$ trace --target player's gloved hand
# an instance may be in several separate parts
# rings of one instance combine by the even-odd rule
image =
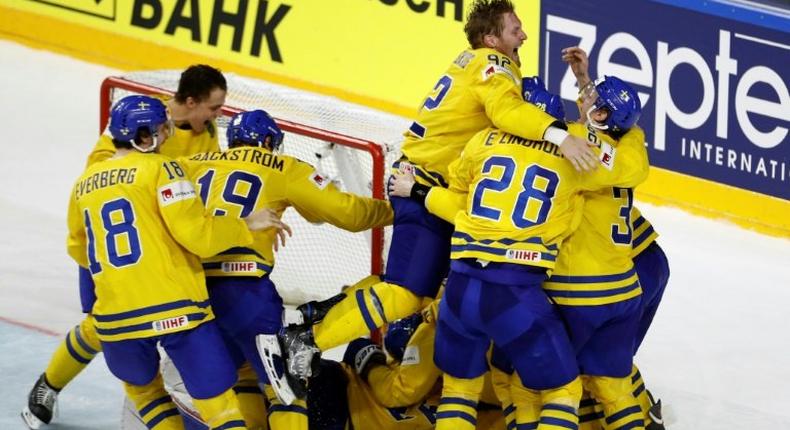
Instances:
[[[353,366],[355,370],[363,379],[367,379],[367,374],[374,364],[386,364],[386,356],[380,346],[374,343],[370,339],[364,338],[359,338],[349,343],[343,357],[343,362]]]
[[[566,159],[570,161],[577,171],[592,171],[598,166],[599,160],[591,148],[594,144],[586,139],[571,135],[568,135],[562,142],[559,148],[560,152],[564,155]]]

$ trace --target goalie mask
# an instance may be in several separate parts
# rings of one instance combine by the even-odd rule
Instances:
[[[266,138],[270,137],[269,147],[273,151],[279,150],[283,140],[284,134],[280,129],[272,118],[264,110],[253,110],[246,112],[242,112],[233,116],[227,129],[227,138],[228,144],[232,146],[235,142],[240,141],[246,144],[252,145],[260,147],[265,147]]]
[[[159,136],[159,130],[162,125],[169,123],[166,106],[160,100],[152,97],[139,95],[132,95],[121,99],[112,107],[109,127],[109,131],[113,139],[122,142],[127,142],[140,152],[152,152],[164,141],[167,136]],[[142,131],[151,135],[154,144],[145,148],[139,146]]]
[[[525,100],[530,103],[534,104],[542,110],[558,120],[564,120],[565,114],[563,103],[559,96],[542,89],[536,89],[529,94]]]
[[[641,102],[635,90],[629,85],[617,77],[611,76],[606,76],[597,80],[585,90],[596,93],[588,96],[596,96],[594,103],[588,110],[587,115],[590,125],[601,130],[608,130],[617,133],[626,131],[635,125],[641,114]],[[593,120],[591,114],[598,109],[604,109],[607,113],[606,119],[600,123]]]

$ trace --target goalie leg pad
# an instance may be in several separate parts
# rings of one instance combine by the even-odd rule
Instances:
[[[305,398],[307,393],[306,383],[291,375],[286,371],[287,365],[280,339],[275,335],[258,335],[256,338],[256,344],[270,385],[276,396],[283,405],[291,405],[299,398]]]

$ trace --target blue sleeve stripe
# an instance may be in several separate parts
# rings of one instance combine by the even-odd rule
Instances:
[[[467,413],[460,411],[441,411],[436,414],[437,420],[442,419],[446,419],[459,418],[464,420],[470,423],[474,426],[476,426],[477,422],[475,417]]]
[[[508,421],[506,426],[506,430],[517,430],[517,424],[515,420],[516,419],[513,419]]]
[[[97,328],[97,333],[106,336],[129,333],[152,329],[152,321],[150,321],[139,324],[108,329]],[[202,321],[209,315],[206,313],[193,313],[186,315],[189,322],[190,321]]]
[[[551,297],[578,298],[603,298],[613,296],[630,292],[640,287],[639,281],[636,281],[630,285],[620,288],[603,290],[583,291],[575,291],[563,290],[559,291],[553,290],[544,290]]]
[[[578,424],[574,422],[567,420],[559,418],[553,417],[541,417],[539,421],[539,425],[542,424],[546,424],[559,427],[563,427],[572,430],[578,430]]]
[[[83,364],[89,364],[91,360],[83,357],[75,350],[71,342],[70,336],[67,334],[65,341],[66,347],[70,355],[77,361]]]
[[[641,416],[641,410],[640,406],[636,405],[624,409],[617,412],[611,415],[606,417],[606,422],[609,424],[616,422],[625,417],[633,414],[634,415]]]
[[[152,401],[145,406],[139,410],[140,416],[143,417],[153,410],[153,409],[160,405],[173,401],[169,395],[166,395]]]
[[[278,412],[290,412],[302,414],[307,415],[308,412],[306,408],[296,405],[291,405],[287,406],[285,405],[276,404],[272,405],[268,408],[269,413]]]
[[[78,324],[72,331],[74,332],[77,342],[83,350],[94,356],[99,352],[89,346],[82,337],[80,333],[80,327]]]
[[[608,275],[586,276],[575,276],[555,275],[550,278],[548,282],[565,283],[597,283],[621,281],[636,275],[635,269],[632,269],[624,273]]]
[[[245,429],[247,428],[245,422],[242,420],[232,420],[234,421],[229,421],[219,426],[214,428],[214,430],[225,430],[235,428],[241,429]]]
[[[378,328],[372,318],[367,308],[364,298],[364,290],[358,290],[355,292],[355,296],[357,303],[358,307],[369,330],[372,331]]]
[[[369,290],[371,295],[371,300],[373,303],[374,307],[377,311],[381,318],[384,324],[388,323],[382,303],[374,288],[371,287]]]
[[[415,121],[409,126],[409,131],[419,138],[424,138],[426,132],[426,128]]]
[[[219,253],[218,255],[230,255],[235,254],[250,255],[254,255],[263,260],[266,259],[253,249],[245,247],[233,247]]]
[[[646,220],[643,216],[640,215],[637,219],[633,221],[633,225],[632,226],[634,230],[638,229]]]
[[[130,311],[114,314],[99,315],[94,314],[95,319],[99,322],[109,322],[132,318],[156,313],[194,306],[201,308],[207,308],[210,304],[208,299],[202,302],[197,302],[190,300],[181,300],[179,301],[171,302],[137,309]]]
[[[542,406],[542,410],[551,410],[564,412],[572,415],[576,415],[577,411],[575,407],[559,404],[549,403]]]
[[[529,423],[517,424],[517,430],[533,430],[537,429],[539,423],[537,422],[531,422]]]
[[[478,403],[474,401],[462,398],[456,397],[442,397],[440,400],[439,405],[456,404],[466,406],[477,410]]]
[[[636,383],[641,377],[641,374],[639,370],[636,371],[633,376],[632,374],[631,380],[632,384]]]
[[[514,412],[515,410],[516,409],[514,404],[508,404],[503,410],[503,414],[507,416]]]
[[[632,241],[632,247],[635,248],[640,246],[654,231],[653,227],[651,226],[650,226]]]

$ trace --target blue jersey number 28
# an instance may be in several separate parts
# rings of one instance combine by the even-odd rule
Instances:
[[[556,172],[537,165],[531,165],[526,171],[521,182],[521,190],[512,206],[510,217],[514,225],[519,228],[525,228],[544,223],[548,217],[559,180],[559,176]],[[512,158],[501,156],[492,156],[485,161],[482,170],[482,175],[490,175],[495,167],[502,167],[502,175],[498,178],[487,177],[478,182],[473,194],[472,215],[496,221],[500,220],[503,208],[484,206],[483,197],[486,191],[503,192],[511,187],[516,173],[516,162]],[[537,201],[540,205],[537,215],[530,219],[527,215],[527,209],[531,201]],[[544,189],[537,188],[535,184],[537,178],[543,178],[546,184]]]

